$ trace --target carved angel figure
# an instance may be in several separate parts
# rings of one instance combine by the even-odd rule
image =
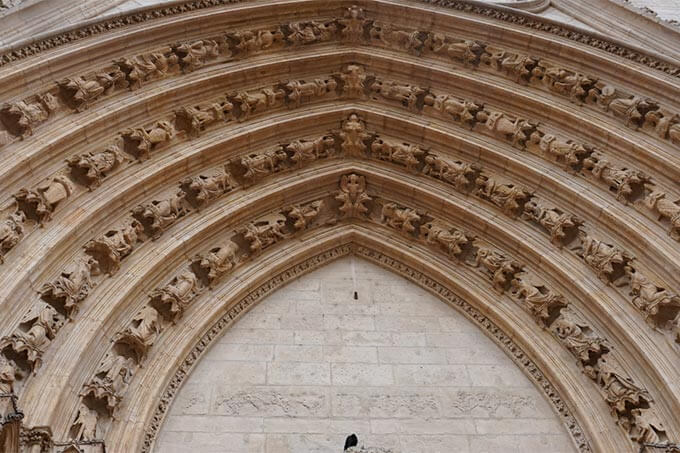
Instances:
[[[295,205],[284,208],[284,211],[288,217],[292,219],[294,223],[293,225],[296,230],[299,231],[306,229],[311,222],[317,217],[324,204],[322,200],[318,200],[305,205]]]
[[[72,194],[73,186],[67,177],[63,175],[58,175],[41,184],[34,190],[22,189],[14,196],[21,211],[23,211],[27,218],[37,221],[42,226],[53,217],[52,215],[59,203],[66,199]]]
[[[484,52],[485,44],[478,41],[466,40],[450,41],[445,35],[437,33],[430,33],[428,41],[431,50],[436,53],[447,55],[450,59],[460,61],[467,65],[477,66],[480,61],[480,55]]]
[[[341,31],[343,38],[351,42],[358,42],[362,39],[364,31],[364,24],[366,23],[363,9],[355,5],[354,5],[346,9],[343,20],[339,18],[338,23],[343,27]]]
[[[270,214],[247,224],[239,231],[250,244],[249,248],[252,253],[258,253],[273,244],[286,237],[286,235],[283,230],[286,222],[286,217],[281,214]]]
[[[359,98],[363,96],[364,92],[364,83],[367,77],[364,68],[358,65],[351,64],[346,66],[342,73],[339,76],[343,83],[343,94],[350,98]]]
[[[289,42],[295,45],[303,45],[329,41],[333,38],[333,36],[337,31],[337,25],[333,22],[329,22],[325,23],[316,21],[311,21],[309,22],[294,22],[289,24],[291,34],[286,38]]]
[[[0,108],[0,120],[11,134],[25,138],[32,135],[35,127],[41,123],[47,120],[52,110],[56,110],[57,107],[56,100],[49,94],[36,102],[29,103],[24,101],[3,104]]]
[[[240,111],[239,121],[244,121],[250,118],[251,114],[258,113],[281,104],[286,95],[285,91],[281,89],[273,89],[267,88],[254,93],[242,91],[232,96],[231,100],[239,105]]]
[[[288,100],[293,102],[295,107],[300,107],[303,98],[319,98],[334,91],[337,87],[337,82],[332,78],[327,79],[316,79],[313,81],[307,82],[303,80],[293,81],[288,82],[285,86],[288,91]]]
[[[77,181],[87,186],[90,191],[100,186],[104,178],[124,161],[124,159],[117,144],[112,144],[103,151],[95,153],[91,152],[67,158],[66,161],[71,168],[72,174]]]
[[[159,201],[155,200],[145,205],[140,205],[134,208],[132,212],[134,217],[144,226],[150,236],[155,239],[157,238],[178,219],[186,215],[188,211],[184,205],[181,193],[169,199]]]
[[[8,422],[17,414],[16,405],[14,399],[14,385],[16,378],[15,364],[11,361],[6,359],[3,355],[0,355],[0,426],[6,422]]]
[[[342,127],[342,131],[338,134],[342,140],[341,149],[347,156],[354,157],[363,157],[367,147],[365,142],[372,136],[367,132],[364,123],[360,119],[357,114],[352,113],[348,119],[343,122]]]
[[[672,325],[680,311],[680,296],[673,294],[664,288],[658,286],[647,278],[644,274],[629,265],[624,267],[626,274],[630,279],[631,295],[634,295],[633,302],[637,308],[643,312],[645,319],[652,322],[657,326],[661,328],[667,328]]]
[[[69,317],[73,317],[77,311],[77,305],[86,298],[92,288],[92,284],[91,277],[99,273],[98,263],[91,257],[79,257],[63,272],[54,281],[46,283],[40,289],[41,297],[50,303],[62,305]]]
[[[110,275],[118,271],[120,267],[120,261],[125,257],[131,253],[143,230],[142,224],[138,220],[134,220],[119,229],[107,231],[105,234],[96,239],[90,240],[85,246],[85,251],[97,261],[102,271]]]
[[[293,155],[289,159],[300,167],[305,163],[319,159],[328,156],[334,152],[335,141],[333,137],[329,135],[326,135],[314,140],[296,140],[285,146],[285,151]]]
[[[475,182],[477,189],[477,195],[490,201],[503,210],[505,214],[512,217],[516,217],[521,212],[524,205],[530,198],[531,194],[525,190],[512,184],[504,184],[499,182],[484,175],[479,175]]]
[[[648,208],[653,209],[658,213],[661,218],[667,218],[670,223],[670,229],[668,234],[676,241],[680,241],[680,204],[669,199],[666,193],[656,190],[652,190],[644,200],[644,203]]]
[[[504,113],[498,112],[491,112],[484,110],[480,110],[476,115],[477,121],[483,122],[486,128],[493,133],[500,134],[514,146],[518,146],[524,148],[528,139],[537,128],[537,125],[531,121],[520,118],[512,119],[508,118]]]
[[[561,341],[577,358],[582,365],[586,366],[590,363],[592,363],[611,349],[605,340],[593,334],[589,326],[572,312],[566,309],[561,314],[555,322],[551,325],[550,329]]]
[[[426,151],[416,145],[383,140],[378,138],[371,143],[371,151],[378,159],[392,162],[400,164],[406,167],[410,171],[415,171],[420,163],[420,158],[425,155]]]
[[[229,271],[237,264],[238,258],[237,254],[239,249],[238,245],[229,240],[226,244],[213,248],[204,256],[198,255],[193,259],[193,266],[199,273],[203,275],[208,284],[212,282],[219,277]]]
[[[122,132],[125,143],[125,150],[140,160],[146,160],[151,152],[172,139],[175,135],[175,131],[173,125],[167,121],[160,121],[149,128],[142,128],[128,129]]]
[[[181,317],[185,309],[191,302],[201,291],[198,284],[198,278],[192,271],[186,271],[173,278],[168,284],[161,288],[154,290],[150,295],[152,305],[161,310],[167,310],[168,317],[174,323]]]
[[[569,140],[563,141],[558,139],[553,135],[549,134],[545,134],[537,140],[541,150],[554,158],[559,162],[563,163],[567,171],[573,172],[575,167],[580,163],[589,155],[589,151],[582,145]]]
[[[343,204],[339,208],[342,217],[363,217],[367,214],[368,210],[364,203],[373,200],[366,192],[366,184],[365,177],[352,173],[353,174],[343,175],[340,182],[340,190],[335,193],[335,199]]]
[[[584,224],[579,218],[573,215],[564,213],[556,208],[545,208],[533,199],[524,204],[522,218],[536,222],[544,228],[551,236],[551,242],[559,247],[566,245],[566,241],[572,238],[578,226]]]
[[[76,441],[92,441],[97,439],[97,431],[98,415],[96,411],[91,409],[81,401],[79,408],[78,413],[74,422],[71,427],[72,439]]]
[[[22,317],[19,329],[9,337],[5,337],[0,340],[0,351],[9,346],[18,354],[25,352],[29,364],[31,365],[34,372],[40,367],[42,354],[43,354],[63,324],[64,319],[52,306],[38,301],[27,314]]]
[[[424,41],[421,36],[421,32],[417,31],[411,31],[401,30],[386,22],[374,21],[369,31],[369,35],[371,39],[378,41],[383,45],[387,47],[391,47],[403,50],[416,55],[420,54],[424,46]]]
[[[184,43],[176,47],[174,50],[178,57],[183,70],[189,72],[199,69],[204,66],[207,61],[216,57],[219,56],[219,45],[213,40],[200,40],[190,43]]]
[[[509,288],[510,282],[524,267],[516,261],[507,258],[499,252],[481,246],[477,251],[475,258],[474,264],[477,268],[481,266],[486,269],[491,276],[494,288],[502,293]]]
[[[615,272],[615,266],[623,268],[632,258],[628,253],[602,241],[595,239],[585,232],[581,231],[578,236],[581,242],[580,250],[580,254],[588,265],[595,270],[599,278],[609,283],[613,283],[612,279]]]
[[[90,395],[95,399],[99,400],[104,402],[110,414],[112,414],[123,396],[131,380],[133,373],[136,368],[135,362],[133,358],[118,355],[113,352],[109,352],[100,364],[90,382],[84,385],[81,395],[84,397]]]
[[[603,357],[600,357],[595,365],[585,367],[584,372],[600,386],[604,391],[606,395],[605,399],[616,415],[623,415],[631,408],[649,407],[649,403],[653,401],[648,392],[634,383],[630,377],[624,375],[619,366],[614,364]]]
[[[420,87],[408,84],[400,84],[394,81],[386,81],[376,80],[371,86],[371,90],[377,93],[387,100],[393,100],[397,101],[406,107],[412,110],[418,110],[418,98],[425,94],[426,90]]]
[[[283,41],[284,35],[279,26],[272,30],[242,31],[231,33],[227,36],[236,43],[234,47],[244,56],[246,56],[252,53],[267,49]]]
[[[459,257],[463,252],[463,247],[470,242],[472,238],[468,238],[465,234],[455,228],[451,225],[443,221],[435,219],[420,226],[420,232],[423,236],[427,244],[434,245],[438,245],[447,253],[449,257]]]
[[[537,284],[533,282],[528,274],[522,273],[515,277],[511,282],[511,292],[514,297],[525,302],[531,313],[543,327],[549,326],[552,320],[562,307],[568,306],[563,296],[554,292],[542,284]]]
[[[217,172],[208,176],[202,175],[185,178],[181,183],[184,198],[195,207],[199,208],[204,206],[210,201],[217,198],[233,189],[236,185],[229,171],[221,167]]]
[[[616,195],[616,199],[625,203],[632,201],[635,196],[642,193],[644,184],[649,181],[648,177],[638,170],[623,168],[620,169],[613,166],[610,161],[603,156],[600,152],[594,152],[582,162],[585,169],[590,171],[594,178],[604,181]]]
[[[430,154],[424,158],[425,164],[423,169],[423,173],[450,183],[458,190],[462,192],[467,192],[472,188],[481,170],[477,165],[464,163],[459,161],[453,161],[434,154]]]
[[[243,176],[246,179],[250,182],[253,182],[271,174],[282,170],[281,164],[287,160],[288,156],[281,148],[263,152],[258,154],[254,153],[241,158],[241,164],[246,170]]]
[[[69,106],[79,112],[86,110],[89,106],[103,95],[108,93],[115,88],[125,88],[128,84],[124,73],[117,67],[108,72],[104,72],[96,74],[94,80],[87,80],[81,76],[70,78],[66,78],[57,82],[60,88],[62,96]]]
[[[26,218],[25,214],[20,210],[9,215],[0,225],[0,264],[4,263],[4,255],[8,253],[13,247],[17,245],[23,236],[24,232],[23,223],[25,222]]]
[[[401,231],[405,233],[412,233],[417,229],[413,222],[420,222],[420,217],[413,208],[401,208],[395,203],[385,203],[382,208],[380,221],[393,228]]]
[[[133,318],[128,327],[117,335],[117,342],[129,346],[136,356],[137,363],[141,363],[158,336],[161,332],[162,328],[158,311],[150,305],[145,305]]]
[[[455,121],[472,127],[476,121],[477,113],[483,110],[483,105],[448,95],[426,95],[424,99],[424,103],[443,113],[451,115]]]
[[[195,107],[183,107],[175,112],[175,123],[178,129],[184,131],[190,137],[198,137],[203,130],[208,126],[220,120],[224,119],[224,107],[216,102],[208,106],[204,107],[197,106]]]

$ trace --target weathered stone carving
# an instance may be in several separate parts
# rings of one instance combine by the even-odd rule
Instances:
[[[18,210],[23,211],[27,219],[35,220],[42,226],[51,219],[52,215],[59,203],[68,198],[73,193],[73,187],[69,179],[63,175],[58,175],[51,178],[47,181],[41,184],[34,190],[22,189],[14,196],[18,206]]]
[[[303,205],[295,205],[284,208],[283,212],[291,219],[293,220],[293,227],[298,231],[305,230],[309,225],[319,214],[324,205],[323,200],[319,200]]]
[[[36,427],[28,428],[24,426],[20,433],[20,445],[28,449],[28,453],[39,453],[48,452],[53,445],[52,433],[50,427]]]
[[[196,271],[196,275],[204,281],[208,285],[233,268],[237,264],[239,257],[238,258],[239,245],[229,240],[227,243],[213,248],[206,254],[202,256],[198,254],[192,261],[192,268]]]
[[[198,294],[199,295],[202,290],[199,286],[197,275],[190,271],[185,271],[175,277],[167,284],[163,287],[155,290],[150,294],[151,302],[149,303],[163,315],[174,323],[183,315],[184,311]]]
[[[339,76],[340,79],[343,83],[343,95],[349,98],[361,98],[364,94],[365,85],[364,84],[367,78],[363,67],[355,64],[350,64],[345,67],[343,71]]]
[[[121,153],[120,147],[116,144],[112,144],[103,151],[95,153],[91,152],[71,157],[66,159],[71,171],[74,180],[88,187],[90,191],[100,186],[103,180],[110,172],[114,170],[126,160]]]
[[[61,307],[71,319],[77,312],[78,304],[86,298],[93,286],[91,277],[99,274],[99,266],[93,257],[79,257],[63,272],[53,281],[44,284],[40,289],[41,297],[50,304],[57,307]]]
[[[293,103],[295,107],[300,107],[303,99],[320,98],[335,91],[337,87],[337,82],[332,78],[326,79],[316,79],[313,81],[307,82],[303,80],[298,80],[290,81],[284,85],[288,92],[287,99]]]
[[[50,114],[58,108],[58,104],[55,98],[50,93],[40,97],[34,102],[19,101],[12,103],[4,103],[0,109],[0,121],[12,135],[21,137],[22,139],[32,135],[35,127],[47,120]]]
[[[537,124],[531,121],[525,119],[519,118],[512,119],[505,114],[500,112],[493,112],[482,110],[476,114],[476,120],[483,123],[486,128],[494,134],[498,134],[515,146],[522,148],[526,146],[527,141],[537,129]]]
[[[403,165],[410,171],[416,171],[421,159],[427,152],[427,151],[416,145],[377,138],[371,144],[371,151],[373,155],[379,159]]]
[[[627,430],[631,438],[634,442],[650,444],[658,444],[665,432],[665,428],[655,415],[653,411],[635,408],[631,410],[627,416],[619,421],[622,427]],[[670,444],[661,444],[663,453],[680,453],[680,446]]]
[[[530,199],[532,195],[527,191],[512,184],[505,184],[480,173],[475,182],[477,195],[491,202],[500,208],[507,216],[516,217],[522,212],[524,206]]]
[[[550,134],[533,133],[531,137],[531,141],[537,143],[542,152],[554,158],[558,162],[563,164],[566,171],[570,172],[574,172],[583,161],[587,157],[593,152],[592,148],[574,142],[570,140],[561,140]]]
[[[93,377],[89,383],[85,384],[81,392],[80,396],[85,397],[89,396],[104,403],[110,414],[114,413],[116,407],[121,400],[130,382],[136,367],[134,359],[130,357],[125,357],[109,351],[102,361],[95,372]]]
[[[278,44],[282,43],[284,39],[284,35],[280,27],[271,30],[241,31],[230,33],[226,36],[234,43],[233,48],[237,49],[240,55],[245,57],[253,53],[268,49]]]
[[[281,214],[270,214],[249,223],[237,231],[249,242],[249,249],[251,253],[256,254],[260,252],[287,236],[284,230],[286,222],[286,217]]]
[[[420,233],[428,245],[437,245],[446,252],[450,259],[454,257],[462,260],[464,257],[463,255],[469,250],[471,243],[474,237],[468,236],[445,221],[435,219],[420,226]]]
[[[519,300],[524,302],[531,313],[542,327],[549,327],[560,314],[561,308],[568,306],[565,298],[560,294],[556,293],[541,283],[534,282],[528,273],[521,273],[511,280],[511,292],[512,296]]]
[[[628,95],[622,93],[614,87],[603,82],[597,82],[595,87],[589,90],[589,99],[595,102],[603,108],[610,112],[615,116],[623,120],[627,126],[636,128],[642,125],[646,114],[650,111],[658,109],[658,104],[654,101],[648,98],[643,98],[638,96]]]
[[[631,294],[635,305],[644,315],[646,320],[650,322],[657,327],[664,329],[672,328],[680,312],[680,296],[671,293],[664,288],[654,283],[641,272],[630,265],[625,265],[625,271],[630,280]]]
[[[98,263],[102,272],[111,275],[119,270],[121,260],[131,253],[133,249],[144,229],[141,223],[136,220],[131,220],[122,227],[108,231],[98,238],[88,241],[84,246],[86,253],[94,258]]]
[[[454,60],[462,62],[467,66],[476,66],[479,64],[481,55],[484,54],[485,44],[479,41],[467,40],[455,40],[439,33],[429,33],[427,44],[432,52],[439,54],[443,54]]]
[[[288,25],[291,33],[286,38],[289,43],[296,45],[304,45],[330,41],[337,32],[337,25],[332,21],[326,22],[310,21],[308,22],[293,22]]]
[[[395,203],[391,202],[383,205],[381,212],[380,222],[385,224],[388,226],[407,234],[412,233],[416,231],[416,225],[412,224],[415,222],[418,223],[421,219],[420,215],[417,214],[416,210],[406,207],[401,207]]]
[[[185,72],[190,72],[199,69],[205,65],[206,61],[213,59],[219,56],[219,45],[213,40],[199,40],[191,43],[184,43],[177,46],[173,49],[179,60],[180,65]]]
[[[173,53],[171,47],[164,47],[154,52],[129,58],[123,58],[115,62],[125,76],[130,88],[134,90],[140,88],[145,82],[163,78],[179,69],[179,59],[177,54]]]
[[[17,410],[14,392],[14,385],[17,379],[16,374],[15,365],[11,360],[7,360],[4,356],[0,355],[0,431],[5,423],[11,423],[19,414]],[[0,447],[5,444],[0,443]]]
[[[652,110],[646,113],[645,118],[645,124],[653,128],[658,137],[662,139],[667,139],[676,145],[680,143],[680,115],[661,109],[657,110]]]
[[[340,190],[335,192],[335,199],[343,204],[338,208],[342,217],[365,217],[369,209],[365,204],[373,199],[366,193],[366,184],[365,177],[352,173],[353,174],[343,175],[340,182]]]
[[[288,158],[287,154],[280,148],[260,153],[253,153],[241,158],[240,163],[245,170],[243,176],[249,183],[253,183],[269,175],[280,171],[284,168],[282,164],[286,162]]]
[[[343,38],[351,42],[359,42],[363,38],[364,32],[364,26],[366,23],[365,17],[363,9],[355,5],[354,5],[346,9],[343,19],[339,19],[338,22],[342,27],[341,32]]]
[[[145,305],[132,319],[129,326],[116,335],[116,343],[129,347],[135,357],[137,363],[141,363],[161,332],[162,328],[161,321],[158,311],[150,305]]]
[[[67,105],[79,112],[86,110],[89,106],[103,95],[108,94],[114,89],[127,87],[128,83],[124,74],[117,66],[107,71],[95,74],[94,79],[88,80],[81,76],[66,78],[57,82],[62,97]]]
[[[343,122],[341,132],[338,134],[342,141],[341,148],[346,155],[352,157],[363,157],[367,149],[366,141],[368,141],[372,136],[367,131],[364,123],[357,114],[352,113],[348,119]]]
[[[183,202],[182,192],[168,199],[159,201],[155,200],[145,205],[139,205],[132,210],[132,215],[142,224],[147,235],[155,239],[157,238],[178,219],[186,215],[188,211]]]
[[[644,205],[653,210],[658,214],[661,219],[665,218],[669,221],[670,225],[669,235],[676,241],[680,241],[680,206],[679,201],[673,201],[669,199],[668,194],[658,190],[652,190],[654,186],[647,185],[650,193],[644,198]]]
[[[23,223],[25,222],[26,218],[25,214],[21,211],[18,211],[11,214],[4,220],[0,224],[0,264],[4,263],[4,257],[11,249],[17,245],[22,238],[24,233]]]
[[[283,101],[286,96],[286,92],[280,88],[265,88],[255,92],[242,91],[230,96],[230,101],[237,104],[238,109],[237,116],[239,121],[244,121],[249,119],[252,114],[259,113],[278,106],[283,105]]]
[[[544,60],[540,60],[537,65],[532,71],[532,78],[539,79],[547,86],[549,90],[557,94],[568,97],[575,102],[584,102],[590,90],[597,81],[589,76],[562,68],[553,65]]]
[[[77,442],[82,441],[91,441],[98,440],[97,431],[98,415],[96,411],[91,409],[81,401],[76,418],[71,426],[69,433],[71,439]]]
[[[296,140],[284,146],[283,147],[286,152],[291,154],[289,159],[299,167],[308,162],[327,157],[335,152],[335,140],[331,135],[326,135],[314,140]]]
[[[37,302],[21,320],[18,330],[9,337],[5,337],[0,340],[0,350],[4,350],[9,347],[16,355],[21,356],[25,354],[26,360],[31,369],[35,373],[42,363],[42,356],[60,328],[63,326],[64,318],[51,306],[43,302]]]
[[[370,87],[372,91],[378,94],[388,100],[393,100],[398,102],[411,110],[418,110],[422,105],[422,101],[427,93],[426,89],[416,86],[408,84],[403,84],[393,81],[389,81],[375,80]]]
[[[599,278],[608,283],[614,283],[624,275],[624,269],[632,259],[628,253],[602,241],[596,239],[582,231],[578,233],[581,245],[576,247],[575,249],[588,265],[595,270]]]
[[[579,361],[584,366],[595,364],[600,357],[611,349],[606,340],[596,335],[587,323],[579,318],[576,314],[568,309],[563,309],[560,315],[549,328],[571,352]]]
[[[181,189],[183,193],[183,198],[196,208],[203,207],[213,200],[232,190],[236,185],[229,171],[223,167],[211,174],[185,178],[180,184]]]
[[[213,103],[205,107],[198,106],[192,107],[183,107],[175,112],[175,125],[179,131],[184,131],[188,137],[193,138],[197,137],[210,125],[225,118],[225,110],[228,114],[234,106],[228,101],[221,105],[218,103]]]
[[[447,182],[451,184],[458,190],[462,192],[467,192],[475,187],[475,183],[481,172],[481,168],[474,164],[469,164],[458,161],[453,161],[435,154],[429,154],[424,159],[425,165],[422,170],[424,174],[428,175]]]
[[[442,113],[451,115],[456,122],[473,127],[477,120],[477,114],[483,110],[483,104],[472,102],[449,95],[433,95],[429,94],[424,97],[424,104],[429,106]]]
[[[523,265],[516,261],[508,258],[499,252],[483,246],[479,246],[476,252],[474,263],[475,267],[483,267],[492,279],[494,289],[502,293],[509,289],[511,281],[516,278],[517,274],[522,271]]]
[[[649,182],[649,177],[637,170],[625,168],[617,168],[599,152],[595,151],[585,158],[583,162],[584,169],[590,172],[595,179],[599,179],[606,183],[611,191],[616,193],[616,199],[625,203],[634,201],[640,198],[644,195],[644,185]]]
[[[122,132],[122,136],[124,140],[125,151],[132,155],[139,160],[145,160],[149,158],[151,151],[155,150],[173,139],[175,135],[175,129],[171,123],[163,120],[158,122],[152,126],[148,128],[141,127],[141,128],[128,129]]]
[[[401,30],[386,22],[374,21],[369,30],[369,35],[371,39],[379,42],[386,47],[400,49],[416,55],[420,55],[422,51],[427,37],[427,33],[418,31],[411,31]]]
[[[574,215],[565,213],[557,208],[547,208],[543,206],[537,201],[532,199],[524,204],[522,218],[535,222],[544,228],[550,235],[552,243],[560,248],[572,242],[578,236],[578,228],[584,222]]]
[[[512,80],[518,83],[525,83],[530,80],[532,73],[538,62],[537,58],[522,54],[515,54],[510,52],[504,51],[497,54],[492,52],[491,59],[496,60],[495,65],[496,69],[506,73]],[[488,52],[491,48],[487,46],[485,50]]]
[[[647,408],[653,400],[647,391],[635,384],[633,380],[623,374],[618,365],[611,360],[600,357],[595,364],[584,367],[585,374],[589,376],[601,387],[605,394],[605,399],[612,409],[615,414],[620,417],[627,417],[631,408]]]

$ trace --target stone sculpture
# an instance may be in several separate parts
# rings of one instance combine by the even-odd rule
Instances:
[[[286,217],[281,214],[270,214],[248,223],[242,228],[237,231],[242,234],[249,243],[249,249],[251,253],[256,254],[261,252],[266,248],[286,237],[284,230],[286,222]]]
[[[533,199],[524,204],[522,218],[535,222],[544,228],[550,234],[551,242],[561,248],[563,246],[568,244],[576,238],[578,232],[578,228],[584,222],[574,215],[565,213],[557,208],[546,208]]]
[[[511,183],[505,184],[482,174],[478,176],[475,182],[476,188],[476,194],[482,198],[490,201],[497,206],[502,209],[503,213],[511,217],[516,217],[521,213],[524,206],[529,200],[531,196],[529,192]]]
[[[138,364],[142,363],[146,355],[158,336],[161,332],[162,328],[160,317],[158,311],[150,305],[145,305],[133,318],[128,327],[116,335],[116,343],[125,345],[129,347],[135,357]]]
[[[420,233],[424,238],[426,243],[432,245],[437,245],[446,252],[449,257],[461,259],[466,247],[473,239],[444,221],[435,219],[420,226]]]
[[[199,285],[197,276],[192,271],[185,271],[175,277],[167,284],[163,287],[155,290],[150,294],[151,301],[151,305],[162,313],[167,313],[166,317],[174,323],[183,315],[184,311],[198,294],[202,291]]]
[[[95,372],[93,377],[83,388],[80,395],[84,397],[90,396],[96,400],[101,401],[106,407],[110,414],[114,413],[115,409],[121,400],[130,382],[136,367],[134,359],[130,357],[125,357],[109,351],[102,361]]]
[[[339,210],[342,218],[353,217],[365,217],[368,211],[368,207],[365,204],[373,199],[366,193],[366,184],[365,177],[352,173],[353,174],[343,175],[340,182],[340,190],[335,192],[335,199],[341,203]]]
[[[187,214],[188,210],[183,203],[183,198],[180,193],[168,199],[162,200],[154,200],[148,204],[136,206],[132,211],[132,215],[142,224],[147,235],[156,239],[168,228],[176,221]]]
[[[166,144],[175,137],[175,129],[171,123],[163,120],[148,128],[140,127],[142,128],[126,129],[122,134],[125,145],[125,151],[129,153],[141,161],[148,159],[151,152]]]
[[[121,153],[120,147],[116,144],[112,144],[103,151],[95,153],[91,152],[70,157],[66,159],[75,180],[92,190],[100,186],[103,180],[110,172],[114,170],[125,161]]]
[[[104,273],[111,275],[118,271],[120,267],[121,260],[131,253],[134,247],[144,230],[142,224],[136,220],[132,220],[118,229],[109,230],[101,236],[86,243],[85,248],[86,253],[91,256],[97,261],[99,266]]]
[[[63,175],[58,175],[51,178],[47,181],[41,184],[34,190],[22,189],[14,196],[20,210],[25,214],[26,218],[36,221],[42,226],[53,217],[52,215],[59,204],[70,196],[73,191],[73,187],[69,179]]]
[[[323,200],[319,200],[303,205],[295,205],[284,208],[283,212],[293,221],[293,227],[298,231],[305,230],[310,224],[319,214],[324,205]]]
[[[11,214],[4,220],[0,224],[0,264],[4,263],[4,259],[6,254],[19,243],[23,236],[24,232],[23,222],[24,224],[26,217],[22,211],[18,211]]]
[[[385,203],[382,208],[380,222],[386,224],[386,225],[404,233],[409,234],[416,231],[416,226],[413,222],[419,222],[421,218],[414,209],[404,207],[400,207],[395,203],[389,202],[391,203]]]
[[[207,284],[210,284],[218,278],[232,269],[238,262],[238,255],[239,248],[237,244],[229,240],[227,243],[213,248],[206,254],[202,256],[198,255],[193,259],[192,266]]]
[[[491,277],[493,283],[493,287],[498,291],[502,293],[509,289],[510,283],[524,267],[518,262],[508,258],[499,252],[486,247],[478,247],[474,262],[475,267],[482,267]]]
[[[180,185],[183,192],[183,198],[196,208],[203,207],[213,200],[232,190],[236,185],[229,171],[224,168],[220,168],[212,174],[208,175],[200,175],[193,177],[188,177],[183,180]]]
[[[327,157],[335,152],[335,140],[331,135],[326,135],[314,140],[295,140],[284,147],[284,150],[291,155],[289,159],[299,167],[306,163],[322,158]]]
[[[246,169],[243,176],[249,183],[253,183],[269,175],[277,172],[283,169],[283,163],[287,161],[288,157],[286,153],[280,148],[260,153],[253,153],[241,158],[240,162],[242,167]]]
[[[90,257],[79,257],[63,272],[53,281],[44,284],[40,289],[41,297],[50,304],[62,307],[69,317],[76,316],[78,304],[85,299],[93,287],[92,276],[99,275],[99,269],[98,264],[94,258]]]
[[[416,171],[422,157],[426,154],[425,150],[416,145],[377,138],[371,144],[371,153],[379,159],[399,164],[405,166],[410,171]]]
[[[307,82],[303,80],[297,80],[291,81],[285,84],[285,87],[288,91],[287,99],[292,102],[295,107],[300,107],[303,99],[307,99],[320,98],[334,91],[337,87],[337,82],[332,78],[327,79],[316,79],[313,81]]]
[[[344,121],[342,125],[342,129],[339,136],[342,141],[341,146],[343,153],[350,157],[364,157],[367,147],[366,142],[372,137],[367,131],[364,123],[357,114],[352,113],[347,120]]]
[[[435,154],[429,154],[424,159],[425,165],[422,171],[425,174],[444,181],[451,184],[458,190],[462,192],[467,192],[475,186],[475,182],[479,176],[481,168],[474,164],[469,164],[458,161],[453,161]]]
[[[206,61],[213,59],[219,56],[219,45],[213,40],[199,40],[191,43],[184,43],[178,46],[173,49],[179,60],[180,65],[185,72],[190,72],[199,69],[205,65]]]

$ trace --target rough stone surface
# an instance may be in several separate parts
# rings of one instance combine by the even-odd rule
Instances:
[[[346,435],[355,432],[366,446],[388,448],[397,453],[424,452],[524,452],[558,453],[574,451],[569,437],[541,394],[504,353],[458,312],[402,278],[356,258],[345,258],[313,273],[272,294],[229,330],[205,356],[177,397],[155,446],[158,453],[202,452],[315,453],[340,453]],[[352,299],[355,288],[359,299]]]

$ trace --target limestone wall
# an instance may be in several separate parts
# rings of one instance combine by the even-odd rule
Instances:
[[[523,373],[491,340],[453,309],[399,276],[356,258],[345,258],[317,271],[276,292],[244,316],[205,356],[176,398],[155,448],[158,453],[199,452],[340,453],[345,437],[354,431],[367,446],[394,448],[395,453],[535,452],[550,453],[574,451],[570,439],[548,403]],[[359,299],[352,299],[355,288]]]

